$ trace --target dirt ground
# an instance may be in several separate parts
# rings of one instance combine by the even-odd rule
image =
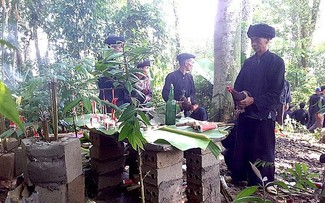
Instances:
[[[287,177],[289,176],[288,168],[294,168],[294,163],[305,163],[307,166],[309,174],[318,174],[319,176],[312,179],[312,182],[317,183],[322,183],[322,174],[324,170],[322,165],[319,160],[321,154],[325,152],[325,145],[316,139],[315,139],[313,134],[293,133],[289,133],[286,132],[282,133],[278,133],[276,139],[276,160],[275,164],[276,168],[276,178],[277,180],[294,182],[292,176]],[[274,202],[293,202],[297,203],[308,202],[308,203],[319,202],[318,197],[321,190],[319,189],[311,189],[301,192],[287,193],[283,190],[278,191],[278,195],[271,195],[267,194],[266,198]],[[246,187],[230,184],[232,183],[227,183],[228,188],[227,189],[228,193],[233,197]],[[225,176],[229,175],[225,164],[223,160],[221,162],[221,175]],[[262,191],[259,191],[256,195],[262,197]],[[226,202],[225,198],[222,202]]]

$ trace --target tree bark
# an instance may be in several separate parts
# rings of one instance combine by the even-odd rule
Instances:
[[[37,23],[35,23],[32,28],[32,31],[33,39],[35,43],[35,47],[36,57],[37,63],[40,68],[41,65],[41,58],[39,46],[38,31],[37,32],[38,28]]]
[[[247,31],[250,25],[251,23],[252,25],[253,15],[253,2],[250,0],[242,0],[242,17],[241,22],[242,20],[241,27],[241,49],[242,57],[241,64],[243,64],[244,60],[250,56],[251,54],[251,46],[249,38],[247,36]]]
[[[179,19],[178,8],[178,4],[176,0],[173,0],[173,9],[175,20],[175,39],[176,45],[175,47],[176,51],[176,55],[180,53],[181,48],[180,41],[179,24]],[[178,67],[177,64],[176,66],[174,66],[175,71]],[[174,62],[173,64],[175,64]],[[175,60],[175,57],[174,58]]]
[[[232,98],[230,93],[226,91],[226,86],[230,85],[233,86],[234,81],[240,69],[241,38],[241,29],[240,25],[241,15],[241,4],[236,0],[218,0],[218,9],[215,21],[214,40],[214,73],[213,102],[215,107],[214,111],[216,121],[226,121],[232,119],[232,113],[234,109]]]

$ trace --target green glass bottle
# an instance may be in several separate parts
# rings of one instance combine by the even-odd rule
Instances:
[[[166,126],[167,125],[175,125],[176,121],[176,101],[174,99],[174,89],[173,84],[171,84],[170,89],[169,95],[168,99],[166,103],[165,121]]]

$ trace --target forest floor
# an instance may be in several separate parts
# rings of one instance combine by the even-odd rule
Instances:
[[[276,159],[275,163],[276,171],[276,180],[284,181],[290,179],[290,182],[295,182],[293,176],[290,176],[288,169],[291,168],[296,172],[295,163],[304,163],[307,167],[309,175],[314,174],[318,174],[318,177],[312,179],[312,182],[317,183],[322,183],[323,173],[324,169],[322,164],[319,160],[321,154],[325,152],[325,144],[321,143],[319,139],[315,139],[315,134],[307,133],[292,133],[285,132],[281,133],[277,133],[276,140]],[[274,202],[293,202],[297,203],[308,202],[308,203],[319,202],[319,195],[322,189],[309,189],[302,192],[287,192],[284,190],[278,189],[278,195],[271,195],[266,192],[266,198]],[[228,187],[227,192],[233,197],[246,187],[244,186],[240,186],[229,183],[226,183]],[[220,172],[225,178],[229,173],[223,159],[221,162]],[[260,189],[254,196],[263,197],[263,193]]]

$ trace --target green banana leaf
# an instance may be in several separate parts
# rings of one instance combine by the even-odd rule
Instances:
[[[12,97],[12,96],[9,90],[1,80],[0,83],[0,114],[1,114],[10,120],[16,123],[23,132],[24,130],[24,128],[22,123],[19,117],[16,104]]]
[[[228,126],[224,127],[220,127],[216,129],[210,130],[203,133],[200,133],[188,126],[181,127],[171,126],[165,126],[157,129],[153,129],[144,131],[141,131],[144,137],[148,143],[169,144],[180,150],[184,151],[193,148],[209,149],[217,157],[220,153],[220,147],[212,140],[221,140],[225,138],[228,134]],[[92,131],[98,131],[103,133],[107,135],[111,135],[115,134],[119,132],[119,128],[111,128],[107,129],[100,123],[91,123],[90,120],[93,115],[91,114],[85,114],[83,119],[80,115],[75,120],[76,126],[82,127],[82,126]],[[72,117],[65,120],[70,123],[72,123]],[[99,117],[104,116],[101,114],[95,114]],[[195,134],[192,136],[186,135],[190,133]],[[195,136],[196,133],[200,136]]]
[[[160,129],[154,130],[148,130],[143,133],[144,138],[150,143],[159,143],[163,144],[167,142],[178,149],[184,151],[193,148],[209,149],[215,156],[218,156],[220,152],[220,147],[214,143],[212,139],[217,139],[222,140],[227,136],[228,132],[226,131],[228,127],[222,127],[212,130],[207,131],[203,133],[199,133],[188,126],[184,127],[168,126],[169,127],[164,127]],[[197,136],[199,137],[185,135],[189,133],[192,133],[204,135],[206,136]],[[177,129],[177,133],[171,132],[173,129]],[[167,132],[166,128],[169,128]]]

